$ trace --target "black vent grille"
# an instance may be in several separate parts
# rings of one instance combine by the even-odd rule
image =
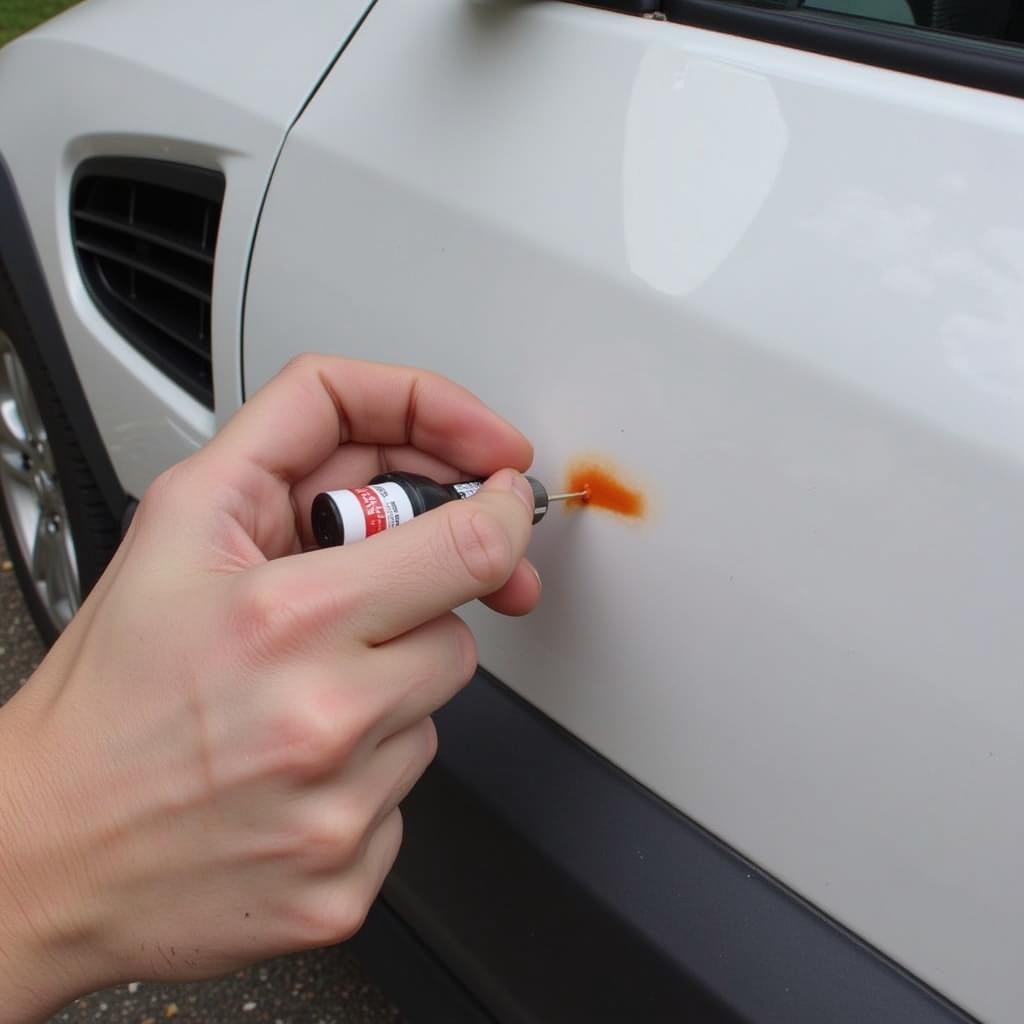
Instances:
[[[96,306],[128,341],[172,379],[209,407],[213,408],[211,353],[211,305],[215,249],[225,182],[219,173],[162,161],[105,158],[87,161],[78,170],[73,188],[71,218],[74,245],[82,274]]]

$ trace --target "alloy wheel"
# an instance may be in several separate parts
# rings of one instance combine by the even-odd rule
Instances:
[[[76,551],[51,447],[27,374],[8,336],[0,330],[0,487],[22,558],[43,605],[58,631],[63,630],[77,610],[81,600]]]

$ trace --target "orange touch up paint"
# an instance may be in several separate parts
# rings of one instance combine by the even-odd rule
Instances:
[[[646,500],[641,492],[621,481],[613,470],[593,460],[582,460],[570,465],[566,490],[570,492],[587,491],[586,497],[567,501],[567,508],[585,506],[605,509],[628,518],[642,518],[646,512]]]

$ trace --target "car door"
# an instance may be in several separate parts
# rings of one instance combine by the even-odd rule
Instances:
[[[1016,46],[954,33],[1014,30],[1009,6],[964,5],[960,24],[908,3],[824,2],[793,11],[714,0],[685,0],[626,11],[559,3],[379,0],[288,138],[266,199],[250,272],[243,342],[248,394],[304,348],[425,366],[459,380],[523,429],[536,445],[536,476],[559,486],[580,466],[602,469],[644,497],[644,514],[631,518],[596,509],[551,515],[536,531],[531,554],[546,584],[541,609],[521,622],[466,608],[487,670],[586,745],[843,926],[959,1005],[987,1020],[1013,1022],[1024,990],[1018,968],[1024,724],[1022,598],[1024,219],[1024,73]]]

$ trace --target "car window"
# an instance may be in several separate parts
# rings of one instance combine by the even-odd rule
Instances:
[[[1024,43],[1024,0],[719,0],[729,4],[737,3],[767,11],[798,13],[802,11],[847,15],[854,19],[910,26],[973,37],[1017,43]]]
[[[915,24],[914,15],[909,3],[904,0],[806,0],[804,8],[834,12],[902,24]]]
[[[803,7],[807,9],[827,11],[898,24],[905,24],[981,37],[1010,41],[1020,41],[1022,37],[1021,4],[1013,0],[804,0]]]
[[[662,0],[662,11],[667,20],[908,73],[1024,98],[1024,0]]]

